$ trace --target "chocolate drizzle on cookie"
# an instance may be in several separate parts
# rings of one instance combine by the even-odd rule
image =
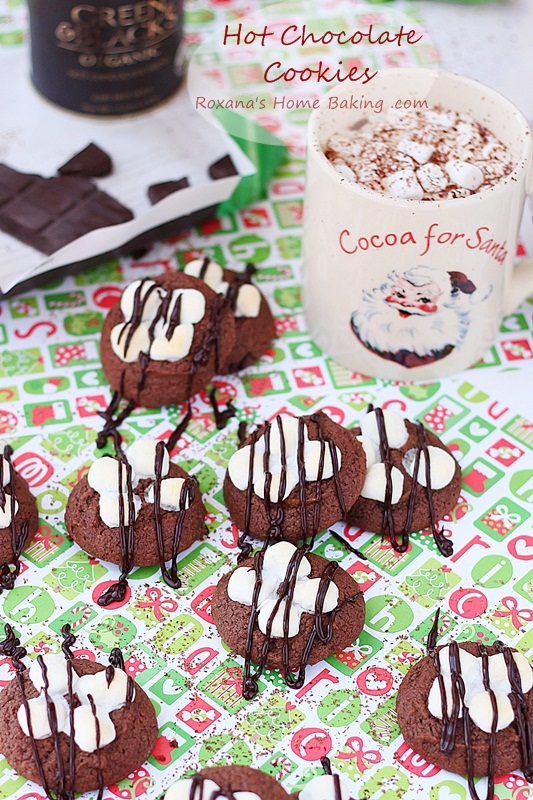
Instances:
[[[337,774],[333,774],[330,760],[327,756],[320,759],[321,765],[324,771],[324,774],[333,777],[334,787],[334,800],[342,800],[341,786],[339,777]]]
[[[211,779],[209,779],[200,774],[196,774],[191,779],[191,785],[189,795],[189,800],[236,800],[234,793],[230,789],[224,790],[219,788],[207,794],[205,788],[205,783]]]
[[[0,456],[0,507],[4,512],[7,498],[11,496],[11,520],[10,524],[11,534],[11,546],[13,553],[12,562],[0,565],[0,591],[13,589],[21,569],[20,556],[26,544],[29,534],[29,520],[23,520],[17,530],[15,503],[18,503],[15,480],[15,471],[12,461],[13,449],[7,444],[3,452],[3,460]],[[9,481],[10,493],[8,494],[4,485],[4,463],[7,463],[9,471]]]
[[[118,467],[118,494],[119,516],[119,527],[121,558],[121,573],[118,581],[107,588],[98,599],[98,605],[105,607],[114,602],[121,602],[125,597],[128,585],[127,578],[134,565],[134,540],[135,510],[133,496],[132,468],[123,452],[118,450],[117,455]],[[125,523],[124,487],[126,491],[128,503],[128,524]]]
[[[323,414],[319,412],[310,416],[307,423],[302,416],[298,418],[297,457],[298,484],[293,491],[298,491],[301,526],[301,537],[303,544],[312,547],[319,530],[322,501],[322,486],[325,461],[326,446],[329,450],[331,459],[334,485],[342,516],[346,515],[346,506],[340,481],[340,472],[335,442],[323,432]],[[282,421],[282,416],[278,414],[273,423],[266,421],[262,435],[265,443],[265,450],[263,456],[263,470],[265,475],[264,494],[263,502],[269,523],[266,546],[283,538],[282,530],[284,519],[283,499],[286,487],[287,465],[286,444]],[[304,455],[306,427],[310,424],[316,425],[317,439],[321,448],[313,504],[312,526],[310,531],[307,510],[306,472]],[[245,517],[244,530],[238,542],[241,551],[238,561],[242,561],[250,555],[252,548],[247,540],[250,535],[250,525],[254,492],[254,467],[256,455],[256,448],[260,429],[252,431],[249,444],[250,448],[247,485],[245,499]],[[279,433],[281,464],[280,480],[277,499],[273,502],[270,496],[272,477],[270,466],[271,449],[270,444],[270,434],[272,424],[276,425]]]
[[[11,625],[5,624],[5,638],[0,644],[0,655],[10,658],[16,673],[16,679],[21,695],[21,701],[25,714],[31,748],[42,786],[48,800],[74,800],[75,795],[76,763],[76,751],[74,717],[74,711],[79,702],[73,689],[73,657],[71,649],[77,638],[72,634],[70,625],[63,626],[62,631],[63,640],[62,651],[66,659],[67,677],[67,701],[69,708],[69,753],[68,770],[66,770],[61,751],[61,743],[55,705],[49,693],[49,681],[48,668],[42,656],[37,656],[37,662],[40,666],[43,685],[43,694],[46,702],[47,714],[56,762],[55,784],[52,788],[47,779],[45,769],[33,728],[25,677],[26,667],[23,660],[27,655],[27,650],[22,646]],[[97,800],[103,800],[104,784],[99,736],[99,722],[93,698],[90,694],[88,697],[95,720],[97,739],[96,749],[98,789]],[[133,686],[133,681],[128,677],[128,696],[131,696],[130,681]]]
[[[442,722],[440,744],[440,751],[448,755],[454,749],[457,729],[461,716],[467,764],[467,777],[469,790],[472,800],[480,800],[474,782],[473,746],[471,729],[473,724],[465,700],[466,689],[461,670],[460,651],[459,644],[453,640],[449,645],[449,655],[451,676],[452,708],[449,714],[447,698],[438,650],[436,644],[438,629],[439,613],[438,609],[427,642],[427,653],[432,657],[437,676],[440,693]],[[512,654],[512,650],[498,640],[495,645],[498,652],[503,654],[511,691],[508,696],[514,713],[513,723],[516,729],[521,753],[521,768],[527,781],[533,783],[533,735],[527,701],[524,695],[519,671]],[[478,644],[478,655],[481,659],[483,685],[485,690],[489,693],[492,711],[492,720],[489,734],[488,755],[489,762],[486,800],[491,800],[494,796],[495,762],[496,754],[496,735],[498,723],[498,707],[495,694],[490,685],[489,660],[487,649],[484,644]]]
[[[156,448],[154,494],[154,520],[161,572],[164,581],[172,588],[177,589],[181,587],[181,580],[178,575],[177,560],[185,519],[186,512],[193,502],[196,485],[195,479],[188,477],[182,484],[179,500],[179,508],[176,519],[172,544],[170,570],[166,567],[162,532],[161,511],[161,492],[162,468],[165,449],[163,442],[158,442]]]
[[[242,696],[249,701],[258,693],[258,680],[266,668],[268,655],[273,640],[272,631],[273,623],[281,604],[285,602],[283,617],[282,657],[283,662],[282,673],[286,684],[291,688],[302,688],[305,678],[305,671],[312,646],[317,638],[324,643],[330,642],[333,634],[333,623],[336,611],[325,613],[323,609],[327,591],[339,566],[337,562],[328,562],[321,576],[315,604],[314,625],[302,652],[299,664],[295,673],[290,670],[289,638],[290,614],[299,569],[303,559],[309,551],[309,546],[299,547],[292,555],[286,570],[285,578],[278,590],[278,596],[267,621],[265,639],[262,645],[259,662],[256,669],[252,671],[252,652],[254,631],[258,625],[259,608],[258,603],[263,581],[262,576],[264,559],[267,543],[262,550],[256,552],[254,559],[255,582],[254,586],[245,647]]]
[[[421,455],[424,455],[426,485],[424,488],[429,509],[431,529],[435,543],[442,554],[447,557],[453,555],[453,546],[451,541],[445,537],[442,529],[440,529],[436,518],[433,500],[433,491],[431,487],[431,466],[426,435],[426,430],[422,423],[416,422],[417,440],[416,444],[412,478],[406,518],[402,531],[397,531],[394,521],[392,500],[393,492],[392,472],[393,466],[382,408],[375,408],[370,404],[368,408],[368,412],[374,411],[378,429],[380,456],[381,462],[385,465],[386,483],[386,491],[383,503],[382,533],[388,535],[391,546],[397,552],[402,553],[406,552],[409,546],[409,531],[411,527],[419,491],[417,479]]]

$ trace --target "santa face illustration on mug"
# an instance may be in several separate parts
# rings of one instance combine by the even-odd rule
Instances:
[[[364,346],[382,358],[396,362],[408,368],[425,365],[444,358],[463,342],[468,329],[472,305],[487,298],[492,287],[483,292],[463,273],[420,265],[400,274],[393,271],[381,285],[370,290],[363,290],[360,307],[351,315],[351,329]]]

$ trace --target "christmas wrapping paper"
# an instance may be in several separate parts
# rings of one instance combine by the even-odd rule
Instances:
[[[275,776],[288,791],[295,791],[320,770],[319,758],[328,755],[357,798],[395,800],[467,800],[466,780],[428,764],[405,746],[397,725],[395,699],[399,684],[411,664],[422,656],[436,609],[441,608],[439,641],[452,637],[489,643],[498,638],[533,657],[533,422],[526,409],[533,364],[533,304],[527,301],[505,320],[497,341],[481,362],[458,376],[428,384],[400,385],[354,374],[329,360],[308,337],[301,309],[300,274],[304,120],[296,115],[278,116],[292,153],[270,184],[269,198],[153,248],[142,261],[114,260],[0,304],[0,437],[14,448],[14,463],[36,494],[40,517],[39,534],[23,556],[23,570],[15,589],[0,596],[0,617],[14,626],[33,660],[41,653],[59,651],[60,627],[69,622],[77,638],[74,654],[106,661],[113,646],[123,647],[127,671],[146,689],[158,712],[159,738],[151,759],[119,785],[106,788],[104,799],[159,798],[170,783],[191,769],[234,762],[256,766]],[[323,409],[344,426],[356,426],[370,403],[392,408],[408,418],[420,420],[440,436],[460,461],[464,476],[461,497],[444,523],[454,539],[454,556],[443,559],[427,531],[413,534],[408,552],[398,555],[378,536],[339,524],[333,528],[366,557],[354,555],[327,531],[318,538],[314,552],[339,561],[363,589],[367,606],[365,630],[351,648],[308,669],[305,684],[299,691],[287,689],[278,671],[267,671],[259,682],[260,694],[250,703],[241,697],[242,659],[227,652],[212,623],[209,603],[218,578],[236,564],[238,532],[228,519],[221,488],[227,460],[236,447],[239,421],[251,426],[283,410],[297,415]],[[124,602],[101,609],[95,600],[118,577],[119,568],[89,557],[67,539],[63,514],[70,490],[93,462],[101,412],[111,396],[99,359],[99,333],[106,313],[128,281],[174,269],[204,254],[231,268],[252,260],[258,267],[256,279],[275,313],[278,338],[260,362],[238,374],[215,380],[221,404],[231,397],[238,411],[224,431],[217,430],[205,391],[193,399],[194,417],[174,453],[174,461],[197,477],[208,509],[208,537],[180,557],[181,590],[173,591],[162,582],[158,567],[134,570]],[[181,417],[183,407],[136,410],[122,428],[126,444],[143,435],[165,439]],[[43,789],[18,777],[0,755],[0,798],[43,800]],[[498,800],[526,800],[529,790],[521,775],[499,776],[495,789]],[[207,12],[192,4],[189,10],[189,30],[200,35]],[[223,3],[212,13],[220,19],[244,9],[236,3]],[[15,675],[8,660],[0,660],[0,687]],[[504,391],[509,378],[517,388],[509,400]],[[391,6],[374,12],[390,15]]]

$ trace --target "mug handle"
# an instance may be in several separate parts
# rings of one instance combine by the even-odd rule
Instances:
[[[516,307],[527,297],[533,292],[533,257],[523,259],[515,265],[503,304],[503,315],[506,316],[513,312]],[[533,165],[530,169],[529,179],[526,188],[527,195],[533,194]]]

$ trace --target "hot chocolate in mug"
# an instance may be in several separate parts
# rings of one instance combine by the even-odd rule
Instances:
[[[437,70],[417,68],[382,70],[364,89],[364,100],[374,103],[361,110],[353,109],[362,96],[349,86],[334,87],[321,99],[320,107],[312,112],[308,125],[307,173],[303,231],[304,307],[310,335],[329,356],[353,371],[382,378],[409,381],[439,378],[470,366],[482,357],[495,338],[502,320],[533,288],[533,259],[527,259],[515,267],[517,240],[526,194],[533,191],[533,137],[525,118],[507,99],[476,81]],[[415,200],[386,196],[361,185],[339,172],[323,153],[329,139],[335,133],[357,136],[357,120],[366,119],[375,124],[385,119],[386,110],[400,101],[405,106],[425,99],[428,107],[439,107],[467,115],[495,135],[512,154],[513,171],[493,185],[468,196],[435,200]],[[382,115],[372,110],[382,102]]]

